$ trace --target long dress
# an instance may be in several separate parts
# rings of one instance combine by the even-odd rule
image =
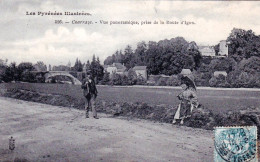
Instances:
[[[192,110],[198,106],[198,100],[196,92],[193,88],[189,88],[185,90],[180,94],[179,93],[178,97],[181,101],[180,105],[179,105],[174,117],[175,121],[177,119],[183,119],[191,116]]]

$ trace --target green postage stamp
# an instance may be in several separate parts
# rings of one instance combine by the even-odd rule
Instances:
[[[214,156],[215,162],[246,162],[244,161],[256,162],[258,161],[257,152],[257,127],[255,126],[245,126],[243,127],[216,127],[214,131],[214,143],[215,147],[214,152]]]

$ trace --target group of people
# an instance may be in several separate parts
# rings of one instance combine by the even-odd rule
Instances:
[[[180,122],[180,124],[184,124],[184,120],[190,117],[191,117],[192,112],[194,109],[198,107],[198,98],[196,92],[196,87],[194,82],[192,78],[188,75],[186,76],[182,76],[181,81],[182,92],[177,96],[180,101],[180,103],[176,112],[172,123],[175,124],[175,123]],[[91,77],[90,72],[87,72],[87,76],[83,79],[81,88],[83,89],[83,94],[85,98],[85,106],[86,118],[89,118],[89,112],[90,108],[92,109],[93,117],[96,119],[98,119],[96,110],[95,106],[95,102],[98,92],[95,83],[94,79]]]

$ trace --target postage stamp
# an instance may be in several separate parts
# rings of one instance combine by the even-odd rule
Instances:
[[[214,158],[215,162],[224,162],[228,161],[237,162],[246,162],[244,161],[256,162],[258,161],[257,152],[257,127],[255,126],[246,126],[242,127],[216,127],[214,131],[214,147],[215,145],[214,154]]]

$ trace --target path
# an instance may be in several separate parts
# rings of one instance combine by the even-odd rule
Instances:
[[[212,136],[213,132],[199,129],[195,129],[184,127],[173,126],[169,124],[157,123],[141,120],[129,120],[121,118],[113,118],[108,115],[102,114],[98,120],[92,118],[84,119],[84,111],[24,101],[0,97],[0,161],[19,159],[26,159],[30,161],[125,161],[213,161],[213,143]],[[8,140],[12,135],[15,139],[16,149],[13,151],[8,150]]]

